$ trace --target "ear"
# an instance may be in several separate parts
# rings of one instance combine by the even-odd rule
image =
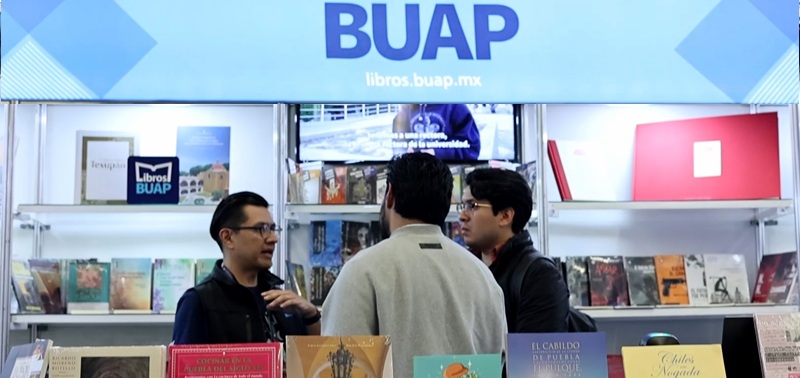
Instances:
[[[500,211],[497,215],[499,222],[498,222],[501,227],[511,226],[513,222],[515,212],[513,208],[510,207]]]
[[[233,232],[231,229],[226,228],[222,228],[219,232],[219,234],[218,235],[223,247],[227,247],[227,250],[231,248],[233,244],[232,240]]]
[[[390,209],[394,207],[394,197],[393,188],[391,184],[387,184],[387,191],[385,197],[385,201],[387,209]]]

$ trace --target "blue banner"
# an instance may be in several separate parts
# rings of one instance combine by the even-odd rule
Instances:
[[[4,0],[2,12],[2,82],[0,96],[3,100],[102,101],[433,103],[745,103],[778,104],[797,103],[800,96],[797,0],[497,0],[491,3],[466,1],[443,3],[427,0],[376,3],[359,0],[343,2],[238,0],[225,2],[202,0]]]
[[[180,170],[179,159],[175,157],[155,157],[129,156],[128,163],[127,204],[179,204],[179,182]]]

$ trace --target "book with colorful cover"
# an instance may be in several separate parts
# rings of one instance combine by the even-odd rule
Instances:
[[[216,263],[220,259],[197,259],[195,263],[195,285],[196,285],[205,279],[209,275],[211,274]]]
[[[193,126],[195,127],[177,127],[177,138],[176,155],[180,161],[180,204],[197,205],[216,205],[229,194],[230,171],[230,146],[231,130],[230,126],[208,127]]]
[[[451,355],[429,356],[415,356],[413,359],[413,378],[501,378],[502,374],[502,360],[500,354],[480,354],[476,355]]]
[[[110,304],[113,313],[151,313],[152,273],[152,262],[150,258],[112,258],[111,265],[111,271]]]
[[[155,259],[153,266],[153,312],[168,314],[176,312],[178,301],[185,291],[193,287],[195,281],[194,270],[195,264],[192,259]]]
[[[44,312],[38,288],[34,279],[27,261],[14,259],[12,262],[12,286],[16,295],[16,298],[19,304],[19,310],[23,313],[42,313]]]
[[[187,345],[171,345],[168,349],[169,356],[168,373],[169,378],[284,378],[283,365],[283,349],[281,343],[249,343],[247,344],[219,344],[207,345],[203,344]]]
[[[659,377],[727,378],[723,358],[721,344],[711,344],[709,345],[658,345],[627,347],[621,347],[623,364],[626,377],[634,378]],[[737,377],[734,372],[730,372],[730,377]]]
[[[391,343],[389,337],[385,336],[288,336],[286,342],[286,369],[288,377],[315,377],[326,378],[330,377],[375,378],[393,378],[393,364]],[[344,370],[350,374],[341,374]]]
[[[53,341],[48,339],[38,339],[32,343],[13,346],[10,351],[0,373],[0,377],[7,378],[46,378],[48,363],[48,351],[52,347]]]
[[[39,289],[43,307],[46,313],[51,314],[63,314],[65,311],[64,300],[62,292],[62,270],[60,260],[36,259],[30,259],[29,264],[31,273]]]
[[[549,333],[527,334],[508,334],[507,377],[585,378],[608,378],[606,334],[602,332],[593,332],[589,333]]]
[[[689,305],[689,289],[687,283],[686,270],[683,255],[674,254],[668,255],[659,255],[655,256],[655,262],[656,274],[659,284],[659,291],[660,301],[662,305]]]
[[[67,308],[69,314],[107,314],[110,310],[110,263],[81,260],[76,261],[74,260],[69,262],[69,272],[67,288],[67,295],[68,299]]]

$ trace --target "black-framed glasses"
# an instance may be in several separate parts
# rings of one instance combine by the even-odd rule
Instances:
[[[251,230],[258,231],[261,236],[266,239],[274,233],[278,233],[282,231],[282,228],[275,224],[263,224],[255,226],[248,226],[232,227],[229,229],[236,230]]]
[[[459,213],[464,212],[473,213],[477,208],[484,207],[491,208],[491,204],[478,203],[470,201],[471,202],[467,202],[458,204],[456,208]]]

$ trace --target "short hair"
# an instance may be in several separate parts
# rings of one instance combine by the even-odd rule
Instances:
[[[417,219],[429,224],[442,226],[450,211],[450,205],[453,188],[453,178],[449,167],[439,159],[430,154],[422,152],[414,152],[393,157],[387,164],[387,184],[391,186],[394,197],[394,210],[401,216],[407,219]]]
[[[222,242],[219,237],[220,230],[224,228],[229,228],[238,227],[248,220],[243,208],[249,205],[258,207],[269,208],[269,203],[262,195],[247,191],[232,194],[222,200],[217,206],[213,214],[209,230],[211,237],[218,245],[222,250]]]
[[[480,168],[471,172],[466,176],[465,185],[469,187],[471,194],[475,199],[489,202],[495,215],[501,211],[510,208],[514,209],[514,217],[512,221],[512,232],[517,233],[523,230],[530,220],[533,208],[532,189],[520,173],[504,169],[492,168]]]

